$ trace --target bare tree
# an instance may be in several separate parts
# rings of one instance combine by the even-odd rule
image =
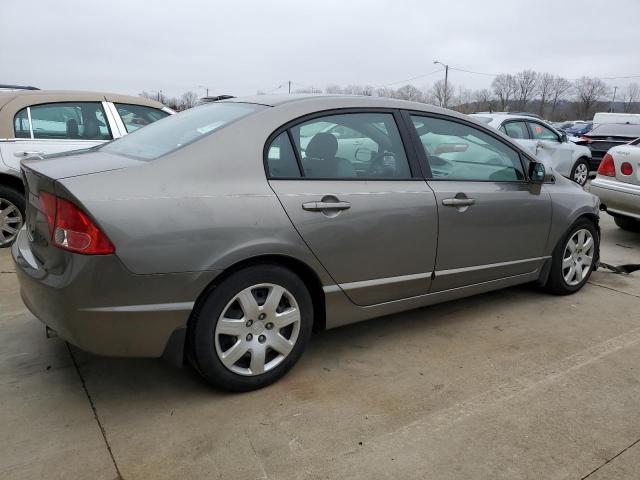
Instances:
[[[387,87],[380,87],[375,90],[375,95],[379,97],[391,98],[395,98],[396,96],[396,92],[394,89]]]
[[[518,102],[518,108],[522,110],[526,110],[526,106],[533,96],[537,85],[537,79],[538,75],[535,71],[529,70],[524,70],[516,74],[515,77],[517,88],[515,97]]]
[[[483,89],[474,91],[474,97],[476,104],[476,110],[480,111],[485,110],[490,110],[491,106],[492,92],[488,89]]]
[[[500,74],[493,79],[492,88],[495,94],[498,98],[500,102],[500,107],[502,111],[505,111],[508,107],[510,100],[516,92],[517,85],[514,77],[509,74]]]
[[[453,104],[457,105],[456,110],[462,113],[470,113],[474,110],[473,99],[473,92],[468,88],[459,85],[457,98],[452,100]]]
[[[630,83],[627,87],[623,95],[623,111],[626,113],[630,113],[638,106],[634,105],[640,100],[640,86],[636,83]]]
[[[322,89],[312,86],[308,87],[305,87],[297,89],[292,93],[301,94],[316,94],[323,93]]]
[[[453,97],[455,89],[452,83],[448,82],[445,90],[445,84],[444,80],[439,80],[434,83],[432,90],[432,94],[434,99],[438,106],[448,105]]]
[[[344,93],[342,87],[336,84],[330,84],[325,88],[325,92],[329,94],[340,94]]]
[[[568,80],[564,78],[559,76],[555,76],[552,83],[550,87],[549,97],[552,105],[551,114],[553,115],[556,110],[559,101],[564,100],[572,91],[573,87],[572,83]]]
[[[537,90],[540,100],[539,115],[543,117],[546,102],[548,101],[550,96],[554,80],[554,76],[549,73],[543,73],[538,75]]]
[[[187,91],[181,95],[179,102],[179,110],[185,110],[196,106],[199,100],[199,97],[197,93],[193,91]]]
[[[582,118],[589,118],[597,105],[609,91],[608,86],[599,78],[583,76],[575,82],[576,99],[577,103],[576,108],[578,116]]]
[[[394,97],[406,100],[418,102],[424,102],[424,95],[422,91],[412,85],[406,85],[396,90]]]

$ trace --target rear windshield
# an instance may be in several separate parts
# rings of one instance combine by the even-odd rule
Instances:
[[[635,137],[640,137],[640,125],[636,124],[602,124],[593,128],[589,134],[591,136],[612,136]]]
[[[145,160],[152,160],[178,149],[222,128],[232,122],[263,109],[268,108],[262,105],[254,104],[228,102],[230,103],[211,103],[190,109],[175,115],[171,115],[101,147],[101,150]]]

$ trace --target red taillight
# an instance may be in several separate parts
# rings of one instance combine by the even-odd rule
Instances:
[[[72,252],[90,255],[114,253],[115,248],[107,237],[89,218],[86,214],[70,201],[55,196],[46,192],[39,192],[43,210],[46,216],[52,243],[57,246]]]
[[[624,175],[631,175],[633,172],[633,168],[630,162],[623,162],[621,165],[621,173]]]
[[[615,166],[613,158],[610,154],[606,153],[604,156],[598,168],[597,173],[599,175],[615,177]]]

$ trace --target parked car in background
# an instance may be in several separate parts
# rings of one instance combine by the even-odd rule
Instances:
[[[574,122],[572,126],[563,130],[569,137],[578,137],[589,132],[593,127],[593,122],[584,122],[580,121],[578,122]]]
[[[7,247],[13,242],[23,222],[25,211],[25,201],[23,183],[20,174],[20,160],[31,157],[41,157],[71,150],[86,149],[125,135],[175,112],[158,102],[139,97],[104,93],[71,91],[51,91],[30,89],[0,92],[0,226],[0,247]]]
[[[640,124],[640,114],[635,113],[625,113],[603,112],[594,113],[593,122],[594,125],[605,124]]]
[[[615,222],[620,228],[631,231],[640,232],[640,139],[636,139],[632,143],[611,148],[605,155],[599,167],[596,178],[591,182],[591,192],[597,195],[601,201],[602,208],[614,217]]]
[[[606,153],[613,147],[631,142],[640,137],[640,124],[594,124],[593,129],[579,138],[576,144],[587,146],[591,151],[592,156],[591,167],[596,169]]]
[[[572,127],[576,122],[572,121],[565,121],[561,122],[555,122],[551,123],[551,126],[560,131],[564,131],[567,129]]]
[[[536,282],[554,294],[575,293],[586,283],[598,258],[598,198],[563,177],[549,175],[531,153],[498,131],[457,112],[402,100],[341,96],[264,96],[220,101],[190,109],[93,150],[21,164],[29,196],[26,225],[11,248],[24,302],[34,315],[69,342],[99,355],[167,357],[182,363],[184,349],[199,373],[212,384],[231,390],[249,390],[268,385],[284,375],[301,356],[314,328],[320,330],[522,283]],[[354,141],[353,131],[371,148],[366,156],[349,147],[339,156],[341,137]]]
[[[496,112],[492,114],[471,114],[472,117],[499,130],[515,140],[533,154],[548,167],[560,174],[571,179],[583,187],[588,179],[591,153],[589,149],[569,141],[566,134],[557,130],[539,118],[523,115]]]

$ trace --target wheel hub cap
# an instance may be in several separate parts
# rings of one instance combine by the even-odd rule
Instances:
[[[10,243],[14,240],[23,224],[23,218],[17,206],[8,200],[0,197],[0,245],[5,245]]]
[[[215,348],[219,359],[226,368],[239,375],[252,376],[262,374],[276,367],[288,356],[295,346],[299,334],[301,321],[298,304],[291,293],[279,285],[266,283],[251,286],[236,294],[225,307],[217,322],[214,335]]]
[[[580,229],[571,236],[565,247],[562,264],[562,274],[566,283],[571,286],[579,285],[590,271],[593,265],[593,257],[595,250],[595,242],[593,236],[589,230],[585,229]]]

